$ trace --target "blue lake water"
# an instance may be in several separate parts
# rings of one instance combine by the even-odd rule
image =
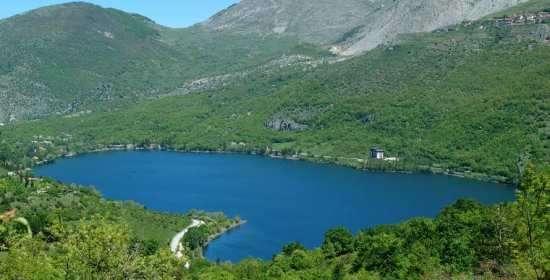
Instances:
[[[396,223],[416,216],[433,217],[443,208],[461,198],[473,198],[487,204],[514,200],[514,191],[512,187],[451,177],[422,174],[395,174],[359,171],[348,168],[297,161],[279,160],[256,156],[211,154],[192,154],[169,152],[113,152],[86,155],[71,159],[60,160],[53,164],[40,167],[35,170],[36,175],[52,177],[63,182],[94,186],[107,197],[116,200],[133,200],[155,210],[175,212],[185,212],[191,209],[202,209],[208,211],[221,211],[230,216],[238,215],[248,223],[213,242],[206,251],[206,256],[211,260],[226,260],[235,262],[247,257],[270,258],[289,242],[298,241],[311,248],[321,245],[324,232],[332,227],[345,226],[355,231],[380,224]]]

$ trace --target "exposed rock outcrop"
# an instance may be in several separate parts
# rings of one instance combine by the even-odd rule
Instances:
[[[341,0],[337,1],[329,0],[244,0],[217,14],[207,21],[203,25],[216,30],[229,30],[241,32],[257,32],[265,34],[284,34],[298,37],[308,42],[326,45],[335,53],[343,55],[354,55],[372,49],[381,44],[393,40],[399,34],[431,31],[441,27],[459,23],[465,20],[475,20],[487,15],[527,1],[527,0],[371,0]]]
[[[300,124],[290,119],[286,118],[272,118],[265,123],[265,126],[268,128],[279,131],[302,131],[308,128],[308,126],[303,124]]]

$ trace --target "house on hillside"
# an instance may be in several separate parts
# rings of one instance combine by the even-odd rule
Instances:
[[[384,150],[377,147],[373,147],[372,149],[371,147],[371,158],[378,159],[384,159]]]

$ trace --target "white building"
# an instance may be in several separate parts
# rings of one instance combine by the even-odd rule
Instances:
[[[380,159],[378,160],[384,159],[384,150],[376,147],[375,147],[371,149],[371,157],[375,159]]]

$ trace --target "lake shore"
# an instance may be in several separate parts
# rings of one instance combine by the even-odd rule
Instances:
[[[185,235],[190,229],[202,226],[208,223],[199,218],[193,218],[191,224],[175,235],[172,239],[170,243],[170,249],[173,254],[179,259],[184,258],[184,245],[181,243]],[[247,223],[247,220],[236,220],[228,226],[217,232],[209,236],[205,244],[202,248],[200,254],[200,258],[204,259],[204,251],[209,245],[209,244],[222,236],[227,233],[234,230]],[[186,263],[186,267],[188,267],[188,263]]]
[[[237,221],[228,227],[223,230],[208,237],[208,240],[203,248],[203,251],[207,248],[209,244],[219,238],[225,234],[237,229],[238,228],[247,223],[247,221],[245,220],[239,220]]]
[[[198,153],[150,152],[131,151],[87,155],[73,159],[59,160],[54,164],[35,169],[36,174],[65,182],[71,182],[90,185],[110,199],[138,201],[149,208],[177,213],[187,213],[187,219],[166,233],[165,247],[173,236],[191,224],[191,219],[199,219],[209,223],[207,228],[193,229],[185,235],[183,241],[193,249],[184,253],[193,259],[201,259],[201,249],[211,242],[204,251],[204,257],[210,260],[237,262],[250,256],[269,260],[285,244],[298,240],[311,248],[321,244],[320,236],[328,229],[338,226],[345,226],[355,230],[394,222],[417,216],[432,217],[443,208],[461,198],[466,197],[479,200],[483,204],[499,203],[513,200],[513,189],[504,186],[454,178],[447,176],[433,176],[426,174],[395,174],[379,172],[367,172],[325,164],[314,164],[304,161],[277,160],[262,156]],[[227,234],[228,231],[239,226],[239,216],[251,223]],[[382,209],[387,215],[376,215],[371,209]],[[420,198],[430,200],[431,204],[419,203]],[[227,233],[214,242],[220,233]],[[193,209],[204,209],[209,212]]]
[[[209,150],[183,150],[157,144],[151,144],[147,146],[142,146],[134,144],[121,145],[110,145],[103,147],[96,147],[79,152],[73,152],[61,154],[53,159],[35,162],[33,167],[53,163],[56,159],[63,158],[70,158],[87,154],[123,151],[165,151],[183,153],[227,154],[245,154],[269,157],[275,159],[299,161],[305,161],[323,164],[332,164],[365,171],[408,174],[421,173],[439,175],[470,179],[479,181],[510,185],[515,183],[513,179],[507,177],[476,172],[455,170],[435,166],[419,165],[414,165],[404,168],[396,168],[395,163],[386,163],[382,161],[372,160],[378,166],[369,166],[367,159],[340,157],[321,155],[307,154],[283,155],[278,152],[273,152],[267,153],[260,151],[253,150],[249,151],[217,150],[213,151]]]

